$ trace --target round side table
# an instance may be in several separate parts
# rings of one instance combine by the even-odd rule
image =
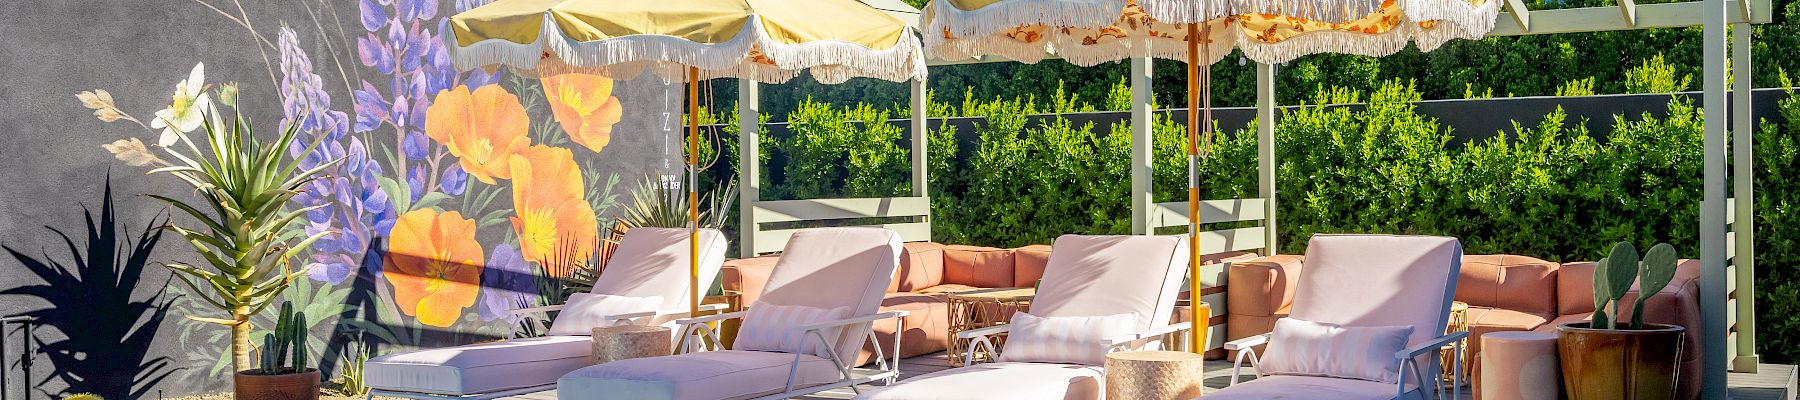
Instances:
[[[1484,364],[1479,383],[1475,388],[1477,395],[1486,400],[1557,400],[1562,394],[1562,375],[1560,368],[1557,333],[1551,332],[1510,331],[1487,333],[1480,339],[1483,349],[1479,357]]]
[[[1036,289],[1029,287],[1015,288],[979,289],[949,294],[947,300],[948,328],[950,340],[947,358],[951,367],[960,367],[980,360],[964,360],[971,341],[955,338],[959,332],[1005,324],[1009,322],[1014,312],[1028,310],[1031,299],[1035,296]],[[989,337],[997,352],[1004,345],[1005,334]]]
[[[601,364],[613,361],[626,359],[669,355],[673,353],[672,334],[671,329],[663,326],[621,325],[593,328],[591,332],[592,350],[589,360],[595,364]]]
[[[1200,397],[1203,392],[1204,357],[1199,354],[1188,352],[1164,351],[1130,351],[1107,354],[1105,362],[1105,377],[1106,399],[1141,399],[1148,400],[1177,399],[1186,400]]]

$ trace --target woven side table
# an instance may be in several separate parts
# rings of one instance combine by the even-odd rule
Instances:
[[[1453,376],[1456,372],[1453,362],[1458,358],[1462,359],[1462,378],[1464,384],[1468,384],[1472,367],[1471,360],[1466,353],[1468,349],[1468,338],[1461,339],[1463,353],[1458,353],[1456,347],[1452,345],[1445,345],[1440,350],[1440,379],[1446,383],[1455,381]],[[1449,317],[1449,323],[1445,333],[1462,332],[1468,332],[1469,325],[1468,316],[1469,304],[1459,301],[1453,301]]]
[[[949,345],[947,359],[951,367],[960,367],[967,363],[979,362],[981,360],[963,360],[971,341],[956,338],[957,332],[1007,324],[1015,311],[1027,311],[1031,300],[1035,295],[1036,289],[1029,287],[1017,288],[983,289],[959,292],[948,295],[947,302]],[[990,340],[996,352],[1004,345],[1005,334],[991,336]]]
[[[673,353],[671,338],[672,334],[670,328],[659,326],[621,325],[592,328],[592,353],[588,359],[596,364],[626,359],[669,355]]]
[[[1148,400],[1177,399],[1184,400],[1197,398],[1203,394],[1204,357],[1199,354],[1171,351],[1131,351],[1110,353],[1106,356],[1105,365],[1106,399],[1139,399]]]

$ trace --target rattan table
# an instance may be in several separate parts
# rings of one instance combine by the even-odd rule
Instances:
[[[671,338],[671,328],[660,326],[626,325],[593,328],[591,332],[592,352],[588,360],[597,364],[626,359],[669,355],[673,353]]]
[[[1105,362],[1105,381],[1106,399],[1183,400],[1198,398],[1202,395],[1204,375],[1204,359],[1202,355],[1189,352],[1169,351],[1129,351],[1106,354]]]
[[[1452,382],[1456,371],[1453,362],[1458,358],[1462,359],[1462,373],[1463,383],[1467,384],[1472,366],[1467,355],[1469,338],[1465,338],[1460,340],[1463,353],[1459,353],[1454,345],[1446,345],[1440,349],[1440,379],[1446,382]],[[1462,332],[1468,332],[1469,324],[1468,318],[1469,304],[1459,301],[1453,301],[1449,316],[1449,324],[1445,333]]]
[[[947,358],[951,367],[959,367],[970,361],[982,360],[964,360],[970,341],[956,338],[958,332],[1005,324],[1009,321],[1015,311],[1027,311],[1031,300],[1035,295],[1036,289],[1030,287],[1013,288],[980,289],[953,293],[947,296],[948,328],[950,340]],[[1003,346],[1005,338],[1004,333],[990,337],[996,352]],[[992,354],[977,354],[975,358],[984,359]]]

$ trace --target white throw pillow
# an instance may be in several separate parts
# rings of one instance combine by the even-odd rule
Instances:
[[[1318,376],[1365,380],[1392,383],[1397,382],[1400,371],[1400,362],[1393,354],[1404,349],[1414,328],[1410,326],[1346,326],[1287,318],[1281,318],[1276,323],[1258,367],[1264,374]]]
[[[808,336],[802,339],[804,331],[801,327],[810,324],[846,318],[849,312],[847,306],[828,309],[805,306],[794,306],[759,303],[749,309],[743,320],[733,345],[734,350],[748,350],[811,354],[824,358],[834,357],[817,338]],[[836,343],[843,329],[827,329],[821,331],[824,337],[823,343]]]
[[[1015,312],[1009,324],[1011,328],[997,361],[1006,362],[1028,362],[1069,363],[1099,366],[1104,365],[1107,350],[1102,346],[1105,339],[1133,333],[1137,326],[1137,316],[1128,313],[1103,316],[1077,317],[1040,317],[1024,312]]]
[[[593,328],[615,325],[614,316],[624,314],[657,310],[664,301],[660,296],[638,297],[585,293],[576,293],[570,297],[548,331],[547,335],[570,336],[590,336]]]

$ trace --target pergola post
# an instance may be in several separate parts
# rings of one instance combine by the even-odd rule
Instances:
[[[929,134],[927,130],[928,108],[928,92],[925,77],[921,76],[910,81],[910,105],[911,109],[909,123],[911,131],[911,149],[912,195],[918,197],[928,197],[928,142]]]
[[[1259,196],[1266,200],[1264,227],[1265,233],[1263,256],[1276,255],[1279,251],[1277,228],[1277,205],[1275,140],[1274,136],[1275,124],[1275,66],[1271,64],[1256,63],[1256,104],[1257,114],[1256,119],[1258,139],[1258,164]]]
[[[1756,342],[1754,227],[1755,223],[1754,202],[1754,162],[1753,143],[1757,128],[1752,113],[1752,100],[1754,86],[1752,68],[1752,26],[1747,22],[1732,24],[1732,66],[1733,72],[1732,115],[1732,201],[1735,208],[1731,226],[1734,250],[1731,261],[1734,268],[1735,289],[1733,293],[1736,337],[1732,363],[1734,372],[1755,373],[1761,358],[1757,355]]]
[[[1726,39],[1727,0],[1705,0],[1702,28],[1704,109],[1703,191],[1699,219],[1700,253],[1702,269],[1700,294],[1702,351],[1702,397],[1706,399],[1727,399],[1726,382],[1728,341],[1727,288],[1726,253],[1725,211],[1726,155],[1727,96]]]
[[[755,204],[759,199],[760,181],[760,146],[759,90],[757,81],[747,79],[739,79],[738,119],[739,131],[739,164],[738,168],[739,196],[739,258],[756,257],[755,250],[756,223],[753,211]]]
[[[1132,233],[1139,235],[1153,234],[1154,228],[1150,226],[1150,217],[1155,208],[1152,185],[1153,179],[1153,167],[1152,101],[1153,95],[1151,87],[1153,59],[1146,57],[1132,57],[1130,61],[1130,86],[1132,98],[1131,119],[1132,134],[1131,165],[1131,213]]]

